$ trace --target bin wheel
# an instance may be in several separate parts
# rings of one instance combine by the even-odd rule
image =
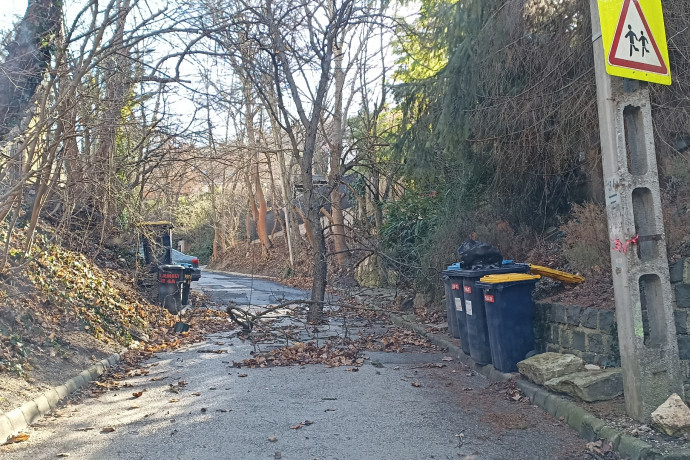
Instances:
[[[170,314],[175,315],[179,314],[183,307],[179,298],[175,295],[168,295],[164,300],[164,307]]]
[[[182,310],[181,293],[181,286],[170,284],[161,284],[159,288],[158,296],[160,305],[174,315],[178,314]]]

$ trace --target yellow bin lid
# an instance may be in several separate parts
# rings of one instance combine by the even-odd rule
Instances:
[[[506,274],[501,274],[487,275],[481,278],[480,282],[484,283],[493,284],[515,282],[520,281],[537,280],[541,278],[541,275],[536,275],[516,273],[510,273]]]
[[[542,266],[534,265],[530,264],[530,271],[535,274],[537,274],[558,280],[567,283],[574,284],[578,284],[584,282],[585,278],[579,275],[572,274]]]

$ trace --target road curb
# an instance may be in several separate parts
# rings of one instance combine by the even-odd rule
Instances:
[[[10,437],[31,425],[42,416],[50,412],[56,408],[59,401],[65,399],[78,389],[90,382],[97,379],[104,371],[120,361],[122,356],[116,353],[85,370],[62,385],[48,390],[32,400],[25,403],[19,407],[8,412],[0,414],[0,445],[5,443]]]
[[[678,449],[670,451],[662,451],[643,441],[620,430],[607,426],[604,421],[596,417],[574,403],[554,393],[523,378],[518,374],[506,374],[497,370],[491,365],[479,365],[459,347],[446,338],[426,331],[425,326],[407,321],[399,315],[394,313],[388,313],[390,321],[399,326],[413,330],[419,335],[426,338],[438,347],[445,348],[458,360],[485,376],[491,381],[505,381],[518,376],[516,381],[518,388],[529,398],[531,403],[536,405],[553,416],[562,419],[588,441],[603,439],[611,442],[613,448],[625,458],[632,460],[690,460],[690,448]]]

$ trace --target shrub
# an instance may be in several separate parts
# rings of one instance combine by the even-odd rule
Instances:
[[[610,246],[606,213],[604,206],[589,202],[582,205],[574,204],[571,212],[570,219],[559,228],[565,234],[562,243],[563,253],[571,269],[582,273],[589,274],[593,272],[610,271]]]

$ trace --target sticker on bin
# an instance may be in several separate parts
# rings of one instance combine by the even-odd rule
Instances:
[[[485,294],[484,297],[485,302],[490,303],[494,303],[495,301],[494,297],[493,295]]]
[[[471,286],[464,286],[464,292],[468,294],[471,294],[472,292],[472,290]]]
[[[472,315],[472,302],[468,300],[465,300],[465,304],[466,314],[468,315]]]
[[[452,283],[451,285],[451,289],[454,290],[460,290],[460,284],[458,283]]]
[[[463,311],[462,304],[462,299],[458,298],[455,298],[455,306],[457,311]]]

